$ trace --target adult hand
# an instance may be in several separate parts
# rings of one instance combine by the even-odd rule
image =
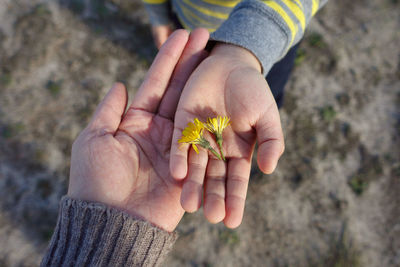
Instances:
[[[173,32],[172,27],[169,25],[155,25],[157,26],[152,26],[151,29],[154,42],[157,48],[159,49]]]
[[[206,55],[204,49],[208,39],[208,32],[204,29],[198,29],[190,35],[184,30],[177,30],[161,48],[137,94],[126,113],[127,95],[125,87],[121,84],[114,85],[97,109],[93,118],[87,128],[79,135],[72,148],[70,179],[68,194],[72,198],[103,203],[148,221],[159,227],[168,231],[173,231],[182,217],[184,213],[179,200],[181,192],[181,182],[172,178],[169,173],[169,157],[173,127],[173,116],[184,84],[193,70]]]
[[[248,183],[251,167],[251,160],[256,140],[259,144],[257,159],[259,168],[265,173],[273,173],[279,158],[284,150],[284,143],[279,114],[274,98],[264,78],[260,72],[261,67],[255,56],[245,49],[230,44],[217,44],[209,56],[195,70],[185,86],[178,105],[175,118],[175,125],[171,150],[170,170],[173,177],[180,180],[185,178],[181,199],[182,207],[189,212],[195,212],[201,205],[202,191],[204,191],[204,211],[205,217],[214,224],[223,220],[226,226],[232,228],[239,226],[242,220]],[[227,162],[217,159],[202,148],[197,155],[188,145],[178,148],[178,140],[187,123],[195,118],[206,121],[207,117],[214,117],[218,115],[231,117],[231,125],[223,131],[223,148]]]

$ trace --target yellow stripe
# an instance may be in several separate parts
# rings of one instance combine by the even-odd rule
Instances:
[[[196,5],[192,3],[188,0],[183,0],[183,2],[189,6],[190,6],[195,9],[199,12],[200,12],[208,16],[214,17],[225,20],[228,18],[229,14],[218,12],[213,11],[200,6]]]
[[[290,10],[295,16],[300,23],[303,30],[305,29],[305,25],[306,21],[305,16],[302,10],[294,3],[290,1],[283,1],[284,3]]]
[[[192,31],[192,28],[187,25],[183,20],[184,19],[182,19],[178,17],[178,19],[179,21],[186,30]]]
[[[167,2],[169,0],[142,0],[144,3],[149,4],[162,4]]]
[[[231,8],[236,6],[240,1],[240,0],[227,1],[219,0],[203,0],[203,2],[224,7],[231,7]]]
[[[301,4],[300,0],[294,0],[301,9],[304,10],[302,3]]]
[[[210,28],[216,25],[213,25],[209,22],[201,18],[191,11],[182,5],[182,6],[179,7],[181,8],[184,15],[189,21],[190,19],[188,18],[193,18],[200,22],[203,25],[208,25],[204,27],[207,27],[210,32],[210,30],[214,31],[217,29],[215,28]],[[195,25],[198,23],[195,23],[193,21],[191,22]]]
[[[288,26],[291,32],[291,40],[289,46],[290,47],[291,47],[298,29],[296,24],[294,24],[292,20],[282,7],[275,2],[267,0],[268,1],[263,1],[264,3],[270,7],[275,11],[281,16]]]
[[[312,11],[311,13],[313,17],[318,10],[319,6],[319,0],[312,0]]]

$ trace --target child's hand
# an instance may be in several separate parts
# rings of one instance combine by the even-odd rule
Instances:
[[[251,166],[251,159],[257,137],[258,145],[258,166],[264,173],[273,173],[279,158],[284,150],[284,143],[279,114],[275,101],[265,80],[260,71],[261,67],[258,61],[249,51],[236,46],[225,44],[218,44],[213,50],[210,56],[201,63],[193,73],[185,86],[176,111],[171,151],[170,170],[173,177],[177,179],[185,178],[181,199],[182,207],[189,212],[195,212],[201,205],[204,178],[205,176],[204,195],[204,213],[209,222],[216,223],[223,220],[226,226],[232,228],[239,226],[242,220]],[[178,141],[187,123],[197,117],[203,121],[216,115],[227,116],[231,118],[231,125],[223,131],[223,148],[227,161],[218,160],[203,149],[197,155],[192,148],[188,153],[189,146],[185,144],[182,148]]]
[[[173,31],[170,25],[157,25],[151,27],[152,34],[154,41],[155,44],[158,49],[161,47],[171,34]]]

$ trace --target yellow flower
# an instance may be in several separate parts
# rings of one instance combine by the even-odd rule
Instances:
[[[204,124],[196,118],[195,117],[194,122],[195,123],[189,122],[187,127],[182,131],[182,135],[181,139],[179,139],[178,143],[187,143],[192,144],[193,149],[198,153],[199,153],[198,149],[196,145],[202,145],[200,146],[207,145],[205,144],[209,142],[202,137],[203,132],[204,128]]]
[[[203,123],[196,118],[195,117],[194,122],[195,123],[189,122],[187,127],[182,131],[182,136],[178,141],[178,143],[187,143],[191,144],[196,153],[200,153],[197,147],[197,145],[199,145],[204,148],[209,150],[219,159],[221,159],[220,155],[212,148],[208,140],[207,140],[203,137],[204,125]]]
[[[226,116],[220,117],[222,116],[217,116],[217,118],[209,118],[208,117],[207,122],[204,126],[207,130],[215,135],[217,143],[219,147],[222,159],[225,161],[225,157],[223,152],[222,149],[222,140],[223,142],[222,134],[223,130],[230,124],[230,119]]]
[[[223,117],[219,116],[216,118],[209,118],[208,117],[207,122],[204,126],[208,131],[212,133],[216,136],[217,140],[222,138],[222,132],[230,123],[230,119],[226,116]]]

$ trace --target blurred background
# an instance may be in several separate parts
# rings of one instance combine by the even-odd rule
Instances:
[[[281,113],[286,142],[286,151],[273,175],[262,175],[254,163],[243,223],[237,230],[229,230],[221,224],[210,225],[201,212],[185,215],[178,229],[180,238],[164,266],[400,266],[400,4],[398,0],[333,0],[312,20],[297,55],[295,70],[287,87],[286,101]],[[95,107],[115,81],[122,81],[127,85],[131,97],[140,84],[156,52],[152,42],[147,16],[140,0],[0,0],[0,266],[36,266],[40,261],[56,222],[59,200],[67,191],[71,145],[74,139],[87,123]]]

